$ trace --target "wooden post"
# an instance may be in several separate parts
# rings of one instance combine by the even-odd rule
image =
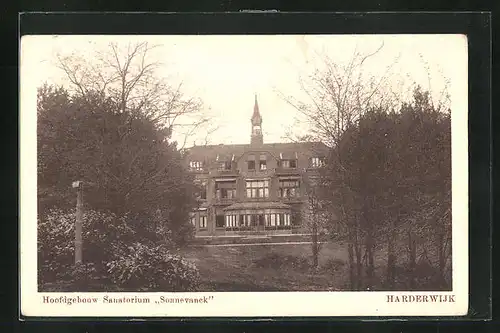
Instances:
[[[75,265],[82,263],[82,234],[83,212],[83,182],[79,181],[73,182],[73,187],[77,188],[77,198],[76,211],[75,232]]]

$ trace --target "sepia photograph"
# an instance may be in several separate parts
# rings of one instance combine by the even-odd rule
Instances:
[[[468,293],[467,38],[463,35],[129,35],[66,35],[24,36],[21,41],[21,205],[28,208],[21,218],[21,289],[25,312],[38,315],[105,316],[127,315],[156,316],[385,315],[466,314]]]

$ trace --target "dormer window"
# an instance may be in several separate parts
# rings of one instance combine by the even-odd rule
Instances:
[[[287,160],[282,160],[280,164],[282,168],[288,169],[289,168],[296,168],[297,166],[297,160],[293,159],[285,159]]]
[[[267,160],[266,155],[260,155],[259,166],[259,170],[266,170],[267,168]]]
[[[248,170],[255,170],[256,166],[255,160],[255,156],[253,155],[248,155],[247,166]]]
[[[287,152],[283,153],[280,153],[280,157],[279,166],[286,169],[293,168],[297,168],[297,164],[298,156],[297,152],[291,153],[293,152]]]
[[[199,171],[203,170],[203,162],[199,161],[190,161],[189,166],[190,169],[192,170]]]
[[[324,166],[325,164],[324,158],[320,157],[312,157],[310,160],[310,164],[312,168],[319,168]]]
[[[221,171],[226,171],[231,170],[231,162],[229,161],[224,161],[219,164],[218,170]]]

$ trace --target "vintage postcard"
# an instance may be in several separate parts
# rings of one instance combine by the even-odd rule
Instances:
[[[467,36],[448,35],[232,35],[96,36],[84,35],[22,36],[20,50],[21,140],[20,185],[20,301],[21,315],[41,317],[189,317],[464,316],[468,309],[468,227]]]

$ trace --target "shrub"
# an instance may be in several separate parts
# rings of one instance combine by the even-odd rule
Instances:
[[[107,265],[110,276],[113,282],[118,286],[126,290],[143,291],[166,291],[175,292],[184,291],[192,291],[196,290],[199,284],[199,273],[195,264],[190,262],[179,256],[171,254],[164,245],[152,246],[139,243],[135,243],[129,246],[125,252],[120,254],[120,258],[110,261]]]
[[[74,241],[75,211],[65,211],[56,209],[51,211],[44,219],[38,221],[38,275],[40,283],[64,280],[73,280],[79,273],[74,271]],[[120,218],[112,214],[93,211],[86,211],[83,217],[82,235],[83,243],[83,259],[85,263],[92,264],[92,268],[83,265],[81,269],[91,269],[83,275],[92,272],[92,274],[105,274],[105,263],[112,259],[113,255],[133,239],[134,233],[127,225],[125,218]]]

